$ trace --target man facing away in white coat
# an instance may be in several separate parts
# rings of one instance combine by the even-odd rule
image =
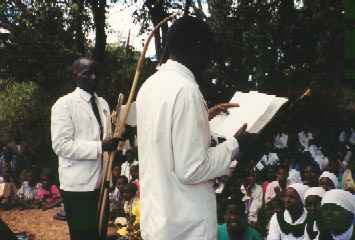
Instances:
[[[233,104],[223,104],[208,110],[198,85],[199,77],[208,66],[211,60],[212,32],[206,23],[194,17],[184,16],[176,21],[169,29],[167,40],[169,55],[169,60],[142,85],[137,97],[137,124],[140,171],[141,223],[141,231],[143,240],[216,240],[217,234],[216,199],[211,179],[228,174],[229,167],[232,159],[239,149],[243,149],[245,143],[249,135],[245,133],[246,125],[235,134],[235,138],[229,139],[215,147],[210,147],[211,137],[208,120],[221,111],[237,105]]]

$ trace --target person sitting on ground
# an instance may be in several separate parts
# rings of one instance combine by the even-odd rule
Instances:
[[[130,182],[135,184],[138,190],[139,190],[139,167],[138,165],[134,165],[130,168],[130,172],[131,178]]]
[[[18,201],[18,205],[19,205],[21,209],[26,209],[35,207],[34,206],[34,204],[36,193],[35,181],[34,181],[32,172],[31,171],[27,171],[25,179],[25,181],[23,181],[20,188],[17,192]]]
[[[123,209],[124,201],[122,191],[124,186],[128,184],[128,180],[126,176],[122,175],[117,178],[115,185],[114,190],[111,195],[111,202],[110,206],[111,212],[111,219],[115,219],[119,216],[123,216],[124,214]]]
[[[41,182],[37,184],[36,189],[36,203],[38,207],[44,209],[42,210],[46,210],[57,206],[61,203],[61,196],[59,191],[56,185],[52,183],[51,178],[48,176],[42,176],[41,178]]]
[[[110,191],[114,191],[118,178],[121,176],[121,169],[120,165],[113,165],[112,170],[112,186],[110,187]]]
[[[274,214],[271,219],[269,225],[269,230],[267,240],[303,240],[307,214],[304,208],[304,195],[309,186],[298,183],[289,185],[286,190],[283,197],[283,200],[285,211]]]
[[[253,226],[255,226],[258,220],[258,213],[262,206],[263,202],[263,195],[262,188],[260,185],[256,184],[256,179],[255,172],[249,170],[249,174],[245,177],[242,187],[241,185],[241,191],[244,195],[242,199],[245,205],[245,209],[249,224]]]
[[[136,186],[132,183],[129,183],[122,187],[122,193],[124,201],[124,209],[126,221],[127,225],[125,226],[118,224],[118,228],[117,233],[119,237],[129,236],[127,237],[130,239],[139,239],[140,234],[140,230],[139,226],[140,222],[140,203],[139,199],[136,194],[137,190]],[[116,224],[120,222],[121,222],[121,218],[117,218],[115,222]]]
[[[271,200],[276,197],[281,197],[282,192],[284,191],[289,184],[288,179],[288,175],[289,171],[288,167],[283,166],[279,166],[277,169],[276,176],[276,180],[268,184],[268,186],[267,186],[264,198],[265,204],[266,204]]]
[[[320,169],[318,165],[313,161],[311,161],[306,163],[302,166],[301,167],[301,176],[303,184],[308,186],[309,187],[315,187],[319,185],[318,181],[320,173]]]
[[[342,180],[342,188],[347,191],[352,192],[350,193],[355,194],[355,157],[351,157],[353,158],[349,161],[349,164],[343,175]]]
[[[334,190],[327,191],[324,195],[321,204],[321,219],[319,228],[320,230],[320,236],[316,239],[321,240],[326,240],[330,239],[339,240],[355,240],[355,232],[353,222],[355,214],[355,197],[350,193],[346,191],[338,189],[332,189]]]
[[[326,192],[327,191],[338,188],[338,180],[337,176],[333,173],[326,171],[325,171],[320,175],[319,180],[319,186],[323,188]]]
[[[125,156],[126,160],[121,166],[121,175],[125,175],[128,179],[130,182],[131,180],[130,168],[135,165],[138,165],[138,160],[137,162],[135,155],[134,157],[134,153],[132,149],[128,149],[130,150],[127,150]]]
[[[260,234],[252,227],[248,225],[247,218],[245,211],[244,203],[234,199],[233,200],[229,200],[226,204],[225,208],[224,221],[226,223],[218,225],[218,240],[261,240],[262,238]]]
[[[322,198],[325,193],[325,190],[321,187],[312,187],[307,190],[305,194],[305,207],[307,211],[307,217],[305,231],[304,235],[305,239],[306,240],[312,240],[316,238],[318,236],[319,232],[317,226],[317,222],[319,222],[320,211],[321,207],[321,202]]]
[[[17,190],[14,182],[11,182],[9,172],[5,171],[2,178],[3,178],[3,180],[0,184],[0,207],[5,209],[9,209],[15,205],[16,199],[16,192]]]

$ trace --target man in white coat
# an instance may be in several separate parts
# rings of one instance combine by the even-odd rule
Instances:
[[[52,145],[54,152],[58,155],[59,165],[59,179],[71,240],[98,240],[97,216],[98,200],[98,189],[100,185],[102,162],[102,152],[116,149],[118,142],[118,138],[110,138],[111,130],[110,112],[109,107],[106,101],[95,93],[97,83],[96,74],[96,65],[94,61],[88,58],[80,58],[74,62],[72,67],[74,80],[76,81],[77,87],[74,91],[58,99],[52,108],[51,117],[51,131]]]
[[[141,226],[141,232],[143,240],[216,240],[217,234],[216,199],[211,180],[217,177],[228,174],[228,170],[233,156],[238,150],[238,142],[235,138],[229,139],[215,147],[210,147],[211,137],[208,120],[211,115],[215,115],[221,108],[212,108],[216,111],[208,111],[205,102],[198,85],[199,78],[210,62],[212,34],[206,23],[190,16],[186,16],[177,20],[169,29],[167,41],[169,53],[169,60],[153,75],[145,82],[138,93],[136,105],[137,109],[137,120],[138,148],[140,168]],[[235,135],[245,139],[245,126]],[[240,139],[239,148],[243,147],[243,139]],[[234,106],[226,104],[222,109]]]

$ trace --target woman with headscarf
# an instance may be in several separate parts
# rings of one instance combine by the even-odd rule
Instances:
[[[308,186],[304,185],[300,183],[295,183],[288,186],[283,197],[283,201],[285,210],[274,214],[270,221],[269,226],[269,232],[266,240],[304,240],[304,231],[306,222],[306,218],[307,214],[304,208],[304,196]]]
[[[321,217],[319,226],[320,232],[319,240],[355,240],[355,234],[353,222],[355,213],[355,197],[349,192],[342,190],[338,189],[334,189],[326,192],[323,197],[321,204]]]
[[[338,188],[338,179],[336,175],[335,174],[328,171],[325,171],[320,175],[319,180],[319,186],[324,188],[325,191],[327,191]]]
[[[319,234],[319,229],[318,231],[317,223],[319,220],[320,213],[321,203],[322,198],[325,193],[325,190],[321,187],[312,187],[306,191],[304,199],[305,199],[305,206],[307,213],[307,217],[305,230],[304,237],[305,240],[312,240],[317,238]]]

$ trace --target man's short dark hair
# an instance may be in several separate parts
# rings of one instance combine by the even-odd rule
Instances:
[[[179,58],[179,57],[188,55],[193,54],[193,50],[197,47],[208,47],[210,43],[212,45],[213,41],[212,32],[209,26],[204,21],[194,17],[190,16],[184,16],[175,21],[168,31],[167,38],[167,43],[169,54]]]

